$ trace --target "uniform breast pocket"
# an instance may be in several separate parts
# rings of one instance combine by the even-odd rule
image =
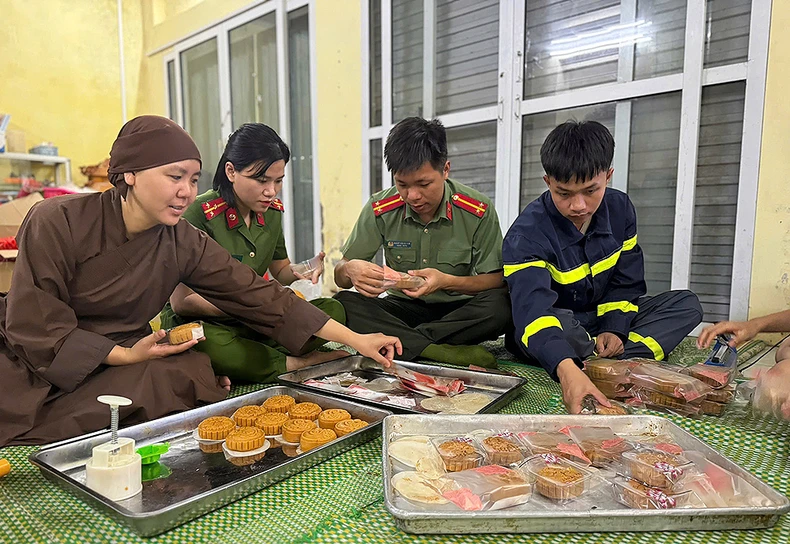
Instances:
[[[436,261],[438,266],[437,267],[440,271],[456,275],[468,275],[470,271],[472,252],[471,248],[466,249],[443,249],[438,251]]]
[[[416,249],[410,248],[388,248],[386,251],[386,260],[388,265],[393,268],[400,270],[398,265],[402,265],[409,269],[414,268],[413,265],[416,261],[417,256]]]

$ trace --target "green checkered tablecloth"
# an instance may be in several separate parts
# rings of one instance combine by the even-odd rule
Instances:
[[[142,540],[125,527],[47,481],[26,459],[36,447],[13,447],[0,450],[0,456],[9,459],[13,466],[12,472],[0,480],[0,542],[118,542],[184,543],[313,542],[517,542],[588,543],[606,541],[652,543],[685,543],[700,542],[733,543],[754,542],[777,543],[790,541],[790,516],[783,516],[773,529],[753,531],[667,533],[563,534],[419,537],[400,532],[384,508],[380,466],[381,442],[378,438],[288,479],[156,537]],[[790,493],[789,426],[771,421],[761,421],[744,414],[731,413],[719,418],[687,419],[669,416],[677,423],[784,493]],[[503,367],[527,378],[528,382],[520,396],[503,409],[502,413],[564,413],[558,386],[541,370],[503,362]],[[256,386],[237,387],[233,394],[250,393]]]

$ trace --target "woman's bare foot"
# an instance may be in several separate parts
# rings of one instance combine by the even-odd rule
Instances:
[[[299,357],[291,356],[287,356],[286,361],[286,368],[288,371],[292,371],[325,362],[334,360],[352,355],[348,352],[343,350],[334,350],[329,352],[314,351],[304,356]]]
[[[229,378],[226,376],[218,376],[216,377],[217,381],[217,385],[227,391],[230,391],[231,386],[231,382]]]

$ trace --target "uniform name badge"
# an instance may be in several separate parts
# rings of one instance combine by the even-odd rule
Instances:
[[[412,248],[412,241],[402,241],[392,240],[386,242],[387,248]]]

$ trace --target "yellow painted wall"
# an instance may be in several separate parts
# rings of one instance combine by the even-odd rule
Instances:
[[[316,2],[315,24],[316,35],[317,97],[317,140],[319,181],[323,219],[323,248],[327,255],[328,271],[325,275],[325,291],[336,291],[330,270],[342,257],[340,248],[354,225],[361,206],[362,176],[362,121],[361,6],[359,0],[334,0],[330,2]]]
[[[757,211],[750,297],[750,318],[790,308],[790,185],[786,174],[790,171],[790,103],[787,99],[787,90],[790,85],[790,34],[785,32],[790,25],[790,1],[774,0],[773,4],[769,50],[766,96],[757,204]]]
[[[78,166],[96,163],[107,156],[111,144],[121,125],[120,77],[118,57],[117,9],[115,0],[96,0],[89,2],[76,2],[72,0],[30,0],[4,2],[1,15],[0,53],[0,109],[12,115],[10,128],[25,131],[27,149],[44,141],[50,141],[59,147],[59,154],[72,159],[72,172],[75,182],[84,179],[79,173]],[[139,25],[130,25],[128,38],[132,43],[139,40]],[[137,3],[128,1],[128,19],[134,20]],[[40,169],[36,172],[39,178],[52,177],[51,170]],[[8,162],[2,161],[2,172],[7,172]]]

